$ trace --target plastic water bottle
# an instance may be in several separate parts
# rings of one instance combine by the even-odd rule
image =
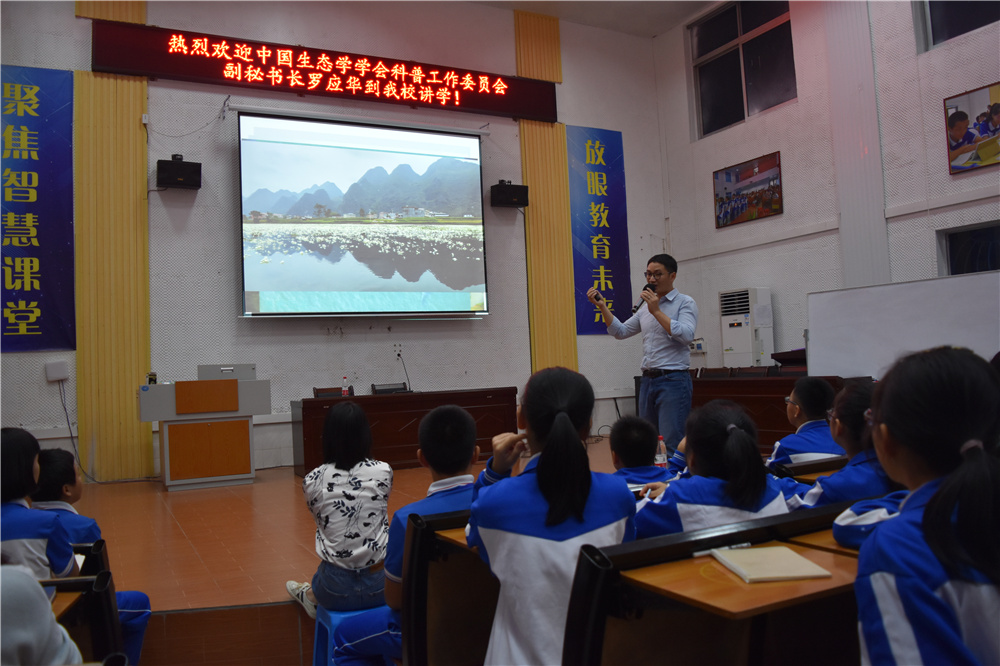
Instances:
[[[659,436],[658,441],[657,448],[654,460],[655,465],[662,468],[666,468],[668,465],[668,455],[663,436]]]
[[[344,375],[342,383],[342,390],[341,395],[345,397],[349,395],[348,380]]]

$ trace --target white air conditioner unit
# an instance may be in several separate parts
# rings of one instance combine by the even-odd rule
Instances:
[[[750,288],[719,293],[723,357],[723,366],[730,367],[769,366],[773,364],[771,355],[774,351],[773,322],[770,289]]]

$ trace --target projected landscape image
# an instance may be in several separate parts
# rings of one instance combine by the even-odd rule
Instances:
[[[485,275],[478,137],[431,134],[391,128],[375,128],[241,115],[242,224],[245,314],[438,312],[472,312],[485,310]]]

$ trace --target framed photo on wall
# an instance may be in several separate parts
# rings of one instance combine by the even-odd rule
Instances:
[[[732,166],[713,172],[715,207],[715,223],[717,229],[761,218],[777,215],[783,213],[783,201],[780,162],[780,152],[775,152]]]
[[[945,136],[949,167],[949,173],[954,174],[1000,163],[1000,82],[991,84],[944,99]]]

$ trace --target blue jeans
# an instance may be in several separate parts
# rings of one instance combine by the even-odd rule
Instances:
[[[366,569],[355,570],[343,568],[329,563],[323,560],[312,580],[312,590],[320,606],[332,611],[360,610],[374,607],[384,604],[384,570],[370,572]]]
[[[641,378],[638,410],[640,416],[656,426],[659,434],[663,436],[669,455],[673,454],[684,435],[685,422],[691,409],[693,387],[691,377],[687,370],[669,373],[655,378],[645,377]]]
[[[358,615],[345,618],[334,631],[333,640],[335,645],[334,660],[337,666],[382,666],[402,658],[400,614],[384,606]]]

